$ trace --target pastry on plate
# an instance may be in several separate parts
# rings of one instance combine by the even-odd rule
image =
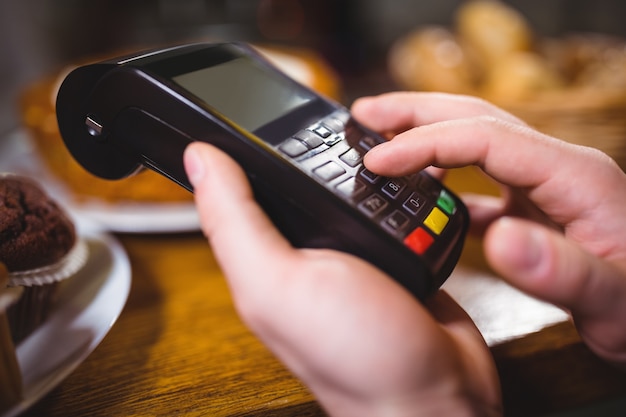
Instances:
[[[63,209],[33,180],[23,176],[5,174],[0,176],[0,260],[6,267],[9,272],[8,287],[23,287],[24,293],[18,302],[10,307],[7,313],[14,341],[17,345],[43,322],[54,305],[56,292],[60,282],[73,276],[84,264],[88,255],[87,245],[77,234],[73,221]]]

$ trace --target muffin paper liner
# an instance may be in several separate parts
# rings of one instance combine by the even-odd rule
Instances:
[[[53,264],[38,268],[21,271],[14,271],[9,273],[9,287],[21,286],[28,287],[49,284],[61,281],[74,275],[85,263],[88,257],[88,249],[87,245],[82,239],[78,239],[73,248],[59,261]]]

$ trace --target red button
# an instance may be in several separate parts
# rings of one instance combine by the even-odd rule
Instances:
[[[422,255],[432,244],[434,242],[434,238],[424,229],[420,227],[415,230],[404,239],[404,244],[408,246],[412,250],[418,254]]]

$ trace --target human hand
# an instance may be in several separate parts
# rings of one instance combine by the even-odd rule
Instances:
[[[539,133],[515,117],[479,99],[435,93],[391,93],[382,96],[357,100],[352,109],[354,116],[373,129],[395,137],[389,142],[376,147],[365,156],[365,165],[379,175],[397,176],[415,172],[431,165],[442,168],[476,165],[505,188],[502,199],[472,198],[466,201],[474,223],[473,231],[485,231],[484,243],[486,257],[493,268],[510,283],[528,293],[569,310],[583,340],[599,356],[621,367],[626,367],[626,213],[626,175],[610,158],[596,150],[573,145]]]
[[[426,303],[428,310],[395,281],[364,261],[347,254],[328,250],[294,249],[275,228],[256,203],[243,171],[224,153],[206,144],[193,143],[185,151],[185,166],[193,187],[203,230],[210,242],[230,286],[235,305],[243,321],[314,394],[329,414],[345,416],[472,415],[490,416],[501,415],[501,402],[497,374],[490,354],[475,326],[458,305],[442,291]]]

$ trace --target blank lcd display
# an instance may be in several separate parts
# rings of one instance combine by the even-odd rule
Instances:
[[[310,101],[314,98],[307,90],[300,88],[295,83],[287,82],[272,72],[266,70],[247,58],[237,58],[220,64],[173,77],[174,81],[192,93],[231,120],[245,129],[251,132],[276,119],[288,113],[292,110]]]

